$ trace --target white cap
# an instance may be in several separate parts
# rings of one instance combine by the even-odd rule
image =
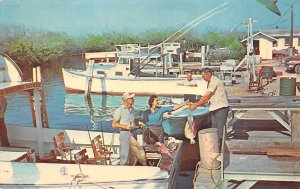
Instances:
[[[133,93],[125,92],[122,96],[123,101],[127,100],[126,99],[132,98],[136,95]]]

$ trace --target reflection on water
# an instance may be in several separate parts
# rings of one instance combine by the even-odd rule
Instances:
[[[122,104],[122,100],[120,96],[97,95],[92,94],[91,97],[91,102],[90,107],[86,99],[83,94],[66,94],[65,96],[64,111],[65,115],[93,115],[97,121],[110,121],[112,118],[113,111]],[[139,110],[143,110],[146,107],[147,103],[147,98],[145,97],[135,97],[135,103],[134,107]]]
[[[64,87],[61,69],[62,67],[69,68],[84,69],[85,67],[84,63],[79,56],[79,58],[69,58],[58,61],[46,67],[45,66],[41,68],[44,85],[46,93],[46,101],[50,128],[68,128],[84,130],[88,128],[98,130],[109,131],[113,130],[110,123],[113,111],[122,104],[122,100],[120,96],[91,95],[91,105],[92,109],[89,108],[88,104],[85,100],[84,94],[66,94]],[[6,116],[6,122],[10,124],[26,126],[33,126],[31,113],[28,95],[25,92],[24,94],[12,95],[7,97],[8,101],[8,106]],[[142,110],[148,105],[148,97],[135,97],[135,107],[140,110]],[[32,73],[24,73],[28,75]]]

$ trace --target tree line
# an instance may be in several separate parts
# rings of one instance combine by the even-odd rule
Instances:
[[[115,45],[126,44],[139,44],[143,46],[158,44],[162,42],[174,33],[176,31],[148,31],[142,34],[136,35],[125,33],[116,33],[116,32],[100,34],[92,34],[82,37],[69,36],[65,33],[61,33],[40,31],[31,31],[18,27],[12,28],[2,28],[0,34],[0,51],[8,55],[18,64],[23,67],[31,67],[37,65],[41,65],[65,56],[69,56],[88,52],[115,51]],[[177,40],[172,42],[177,42],[181,43],[181,51],[192,50],[200,52],[202,46],[208,46],[209,44],[210,49],[223,48],[229,49],[228,53],[220,55],[216,59],[225,59],[229,58],[234,59],[242,59],[246,51],[241,42],[243,36],[242,33],[216,33],[212,32],[204,35],[201,35],[191,32],[186,34]]]

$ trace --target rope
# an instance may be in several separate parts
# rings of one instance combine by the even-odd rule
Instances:
[[[216,187],[217,189],[219,186],[219,184],[221,180],[221,174],[219,180],[217,182],[214,180],[213,173],[213,169],[210,170],[210,175],[212,180]],[[222,154],[218,154],[218,155],[214,157],[212,163],[211,162],[211,167],[215,166],[214,165],[214,162],[218,160],[216,159]],[[218,170],[221,166],[221,165],[217,168]]]

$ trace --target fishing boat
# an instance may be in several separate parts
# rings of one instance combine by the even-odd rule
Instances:
[[[179,68],[172,65],[172,54],[178,54],[179,43],[167,43],[162,45],[157,52],[154,49],[158,47],[151,47],[147,50],[141,47],[138,51],[128,52],[118,52],[117,57],[118,61],[113,65],[98,64],[94,63],[96,58],[89,56],[91,58],[86,60],[87,70],[62,69],[65,88],[68,92],[73,92],[82,93],[87,92],[112,95],[120,95],[127,91],[134,93],[139,96],[146,96],[156,94],[160,96],[177,97],[181,97],[185,94],[198,94],[203,95],[206,85],[204,80],[200,77],[194,77],[198,84],[196,87],[181,86],[177,84],[184,81],[186,76],[179,74]]]
[[[145,167],[138,163],[136,166],[117,166],[118,162],[119,133],[108,133],[92,131],[87,131],[60,129],[53,129],[49,127],[44,95],[39,68],[33,68],[33,80],[29,82],[22,81],[22,75],[21,71],[13,61],[7,55],[1,55],[0,60],[1,72],[0,95],[7,96],[22,93],[28,94],[32,115],[33,125],[20,126],[12,125],[7,125],[10,147],[0,147],[0,188],[100,188],[176,188],[179,171],[179,162],[181,154],[181,148],[182,142],[178,140],[175,141],[177,148],[167,157],[159,156],[159,162],[154,165],[150,163],[149,157],[146,152],[146,157],[149,161]],[[109,157],[110,163],[103,163],[98,163],[90,164],[88,160],[95,160],[96,157],[93,145],[90,142],[99,136],[102,138],[101,144],[103,148],[106,148],[112,152]],[[79,160],[75,161],[82,152],[87,164],[82,164]],[[60,158],[56,152],[61,148],[67,151],[61,150]],[[62,140],[56,140],[58,136],[64,136]],[[63,156],[63,153],[67,153],[71,156]],[[141,137],[139,134],[138,139],[141,144]],[[78,155],[73,156],[73,152]],[[63,141],[64,149],[61,141]]]

